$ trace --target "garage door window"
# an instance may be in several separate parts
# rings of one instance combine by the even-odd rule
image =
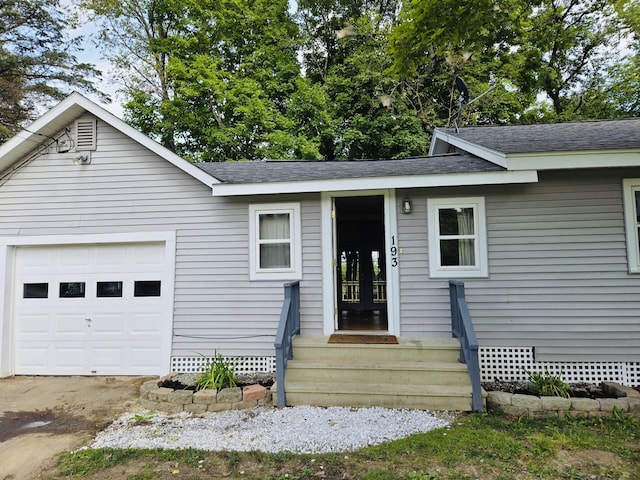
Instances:
[[[161,296],[161,281],[135,281],[134,286],[134,297],[157,297]]]
[[[48,283],[25,283],[23,286],[23,298],[48,298]]]
[[[96,296],[100,298],[113,297],[123,297],[122,281],[110,281],[108,282],[97,282]]]
[[[85,282],[61,282],[59,289],[59,298],[85,298]]]

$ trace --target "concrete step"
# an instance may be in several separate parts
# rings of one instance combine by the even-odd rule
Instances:
[[[444,338],[414,339],[410,338],[398,338],[399,344],[329,344],[327,336],[295,336],[293,342],[293,359],[288,362],[284,382],[287,405],[349,406],[451,410],[471,410],[472,391],[467,366],[458,362],[460,345],[458,339]],[[278,386],[273,386],[272,391],[277,392]]]
[[[286,390],[287,404],[291,406],[300,405],[369,407],[400,408],[467,411],[471,409],[471,387],[458,386],[426,385],[422,386],[408,385],[381,386],[355,383],[338,385],[332,383],[310,382],[297,382],[292,384],[286,383]]]
[[[346,363],[365,358],[373,358],[380,362],[418,361],[423,362],[457,362],[459,357],[460,345],[458,339],[448,338],[438,338],[416,339],[402,337],[398,338],[400,344],[328,344],[328,336],[295,336],[293,342],[293,351],[295,360],[328,361],[342,361]]]
[[[313,361],[299,360],[296,358],[288,362],[286,373],[287,384],[295,382],[304,382],[311,378],[318,382],[338,384],[355,383],[379,385],[471,385],[466,365],[456,362],[390,362],[382,363],[372,360],[362,360],[347,362],[325,361]]]

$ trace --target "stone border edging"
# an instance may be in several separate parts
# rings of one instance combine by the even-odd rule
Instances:
[[[187,390],[178,390],[160,386],[166,381],[172,380],[177,374],[173,373],[159,379],[145,382],[140,386],[140,397],[141,405],[145,408],[170,413],[178,413],[184,411],[199,414],[210,412],[217,412],[252,408],[258,406],[272,405],[272,393],[265,387],[258,384],[241,387],[226,388],[221,390],[211,389],[197,391]]]
[[[606,392],[618,398],[591,399],[587,398],[571,398],[514,394],[498,391],[488,391],[486,403],[488,410],[494,410],[501,411],[508,415],[521,416],[527,416],[536,418],[559,417],[566,415],[596,417],[611,415],[615,409],[627,413],[640,415],[640,393],[633,389],[613,382],[603,382],[603,387]]]

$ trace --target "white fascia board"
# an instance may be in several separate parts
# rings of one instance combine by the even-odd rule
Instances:
[[[640,166],[640,150],[636,149],[625,149],[623,150],[582,151],[560,152],[552,152],[532,154],[510,154],[508,157],[508,167],[509,171],[525,171],[535,167],[537,171],[546,170],[600,168],[631,167],[636,167]]]
[[[276,194],[322,192],[376,190],[403,188],[438,187],[524,183],[536,183],[538,179],[537,170],[524,170],[516,172],[505,171],[413,176],[402,176],[348,179],[340,179],[288,182],[275,182],[236,184],[217,184],[212,187],[212,194],[217,197]]]
[[[432,152],[436,150],[437,142],[441,141],[447,143],[476,156],[500,166],[504,168],[508,168],[506,155],[502,152],[497,151],[477,144],[466,141],[457,136],[449,134],[440,130],[436,129],[434,133],[430,149],[429,155],[432,155]]]
[[[90,113],[140,144],[194,178],[208,186],[219,183],[218,180],[137,130],[89,99],[76,92],[70,95],[28,126],[28,130],[22,130],[0,147],[0,172],[15,162],[40,146],[52,141],[47,138],[81,115],[85,111]]]
[[[77,102],[86,110],[128,136],[133,140],[147,148],[189,175],[208,186],[221,182],[183,158],[179,156],[129,125],[100,106],[83,96],[78,94],[73,95],[78,95]]]

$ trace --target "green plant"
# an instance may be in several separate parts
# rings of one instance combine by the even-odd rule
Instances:
[[[556,396],[568,398],[569,394],[570,386],[562,380],[560,376],[554,376],[546,369],[544,373],[536,372],[532,372],[525,370],[529,378],[529,387],[531,391],[541,396]]]
[[[148,424],[154,418],[154,414],[151,412],[147,412],[143,414],[135,414],[133,418],[133,422],[137,424]]]
[[[225,360],[220,353],[216,353],[212,360],[208,360],[203,368],[203,372],[196,382],[196,390],[213,389],[219,389],[231,387],[235,387],[237,384],[234,373],[235,366],[235,362],[231,361]]]

